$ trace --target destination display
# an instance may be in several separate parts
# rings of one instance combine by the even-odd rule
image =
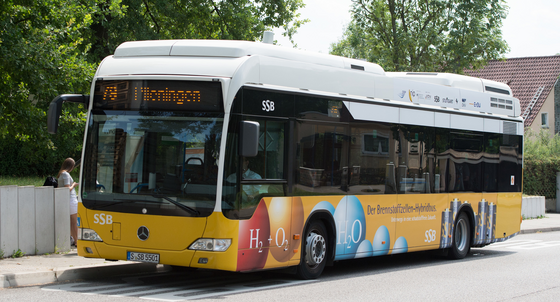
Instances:
[[[221,111],[222,107],[222,99],[221,86],[220,82],[169,81],[154,80],[146,81],[105,81],[101,80],[96,82],[94,102],[94,109],[122,110],[155,110],[178,111],[210,111],[212,112]]]

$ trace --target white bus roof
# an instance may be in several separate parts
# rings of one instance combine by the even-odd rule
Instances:
[[[246,41],[216,40],[165,40],[163,41],[146,41],[126,42],[120,45],[115,51],[114,57],[162,56],[214,57],[239,58],[249,56],[262,56],[282,59],[340,68],[351,67],[350,64],[358,64],[364,67],[364,71],[383,75],[384,71],[379,65],[363,61],[318,53],[305,51],[263,43]]]
[[[131,77],[144,78],[168,76],[183,76],[229,78],[231,82],[225,94],[226,101],[231,100],[241,86],[254,84],[278,89],[310,91],[316,93],[327,93],[373,100],[383,100],[396,103],[434,106],[470,112],[501,115],[508,117],[519,117],[521,113],[519,101],[512,96],[512,91],[506,84],[467,76],[445,73],[423,73],[385,72],[379,65],[365,61],[306,51],[257,42],[241,41],[206,40],[160,40],[156,41],[140,41],[123,43],[116,49],[114,55],[106,58],[98,69],[96,77]]]

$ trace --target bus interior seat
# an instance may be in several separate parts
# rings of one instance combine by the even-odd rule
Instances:
[[[174,174],[168,173],[164,176],[163,183],[163,191],[167,193],[179,193],[181,190],[181,182],[179,178]]]
[[[186,160],[183,168],[184,178],[186,182],[200,184],[203,178],[204,168],[204,164],[203,160],[197,157],[191,157]]]

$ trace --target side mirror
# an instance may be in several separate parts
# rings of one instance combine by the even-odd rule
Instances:
[[[89,95],[73,94],[64,94],[58,96],[50,102],[47,118],[48,116],[47,126],[49,134],[56,134],[62,109],[62,103],[65,102],[83,103],[87,108],[89,101]]]
[[[239,152],[241,157],[252,157],[257,156],[258,152],[259,130],[260,126],[258,122],[250,121],[242,121],[240,131],[240,145],[239,143],[240,148]]]

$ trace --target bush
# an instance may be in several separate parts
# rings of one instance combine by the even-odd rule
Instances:
[[[526,129],[524,153],[523,180],[523,193],[527,195],[535,195],[544,196],[547,198],[556,198],[556,173],[560,171],[560,137],[558,134],[550,137],[547,131],[541,130],[537,135],[529,129]]]
[[[544,160],[532,159],[528,159],[524,161],[523,188],[523,193],[527,195],[533,195],[544,196],[547,198],[556,198],[556,173],[560,171],[560,158],[552,158]]]

